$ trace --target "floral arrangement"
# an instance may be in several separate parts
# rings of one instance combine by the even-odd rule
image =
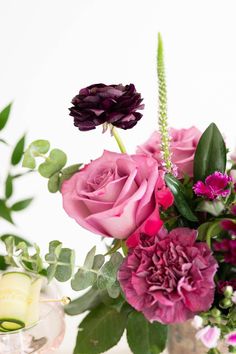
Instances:
[[[50,142],[43,140],[33,141],[25,152],[23,166],[32,169],[36,168],[36,158],[44,158],[38,167],[39,174],[48,179],[49,192],[61,191],[65,212],[81,226],[92,232],[112,241],[105,255],[97,254],[95,246],[87,255],[83,265],[75,266],[75,250],[64,248],[59,241],[51,241],[47,255],[43,258],[37,245],[33,254],[23,241],[15,247],[13,238],[6,238],[7,259],[9,263],[60,281],[70,280],[74,291],[89,290],[66,306],[66,313],[72,316],[89,311],[80,324],[74,354],[102,353],[118,343],[125,329],[129,346],[133,354],[160,353],[165,349],[169,325],[192,320],[197,329],[196,336],[205,345],[207,354],[219,354],[218,344],[223,341],[227,346],[229,352],[236,353],[236,191],[234,171],[236,167],[236,159],[234,155],[227,161],[228,150],[217,126],[213,122],[202,134],[197,128],[179,129],[168,129],[167,112],[167,100],[162,40],[159,34],[157,61],[159,92],[159,129],[153,133],[147,142],[138,146],[135,154],[128,154],[115,128],[132,129],[142,117],[141,111],[144,107],[142,98],[133,85],[113,85],[97,84],[81,89],[78,95],[73,98],[70,114],[80,132],[95,129],[100,125],[116,139],[121,152],[104,151],[103,155],[85,165],[79,163],[66,167],[67,158],[65,153],[58,149],[50,150]]]

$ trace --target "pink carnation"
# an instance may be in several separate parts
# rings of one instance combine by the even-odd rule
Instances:
[[[217,263],[206,243],[200,242],[196,242],[197,231],[186,228],[179,228],[172,230],[169,234],[164,228],[155,236],[151,237],[144,234],[140,235],[138,245],[130,250],[120,269],[118,278],[127,300],[135,309],[142,312],[149,321],[158,321],[165,324],[184,322],[188,319],[193,318],[195,314],[201,311],[207,311],[210,307],[214,298],[215,285],[213,279],[217,269]]]
[[[172,194],[165,184],[162,175],[159,170],[157,161],[152,158],[145,155],[131,155],[104,151],[103,155],[99,158],[86,165],[84,169],[74,175],[68,180],[63,183],[62,190],[63,206],[68,215],[77,221],[78,224],[94,233],[104,236],[108,236],[120,239],[125,239],[138,229],[144,232],[150,232],[154,233],[161,228],[163,223],[160,218],[159,209],[168,207],[173,204],[174,199]]]
[[[189,174],[187,175],[193,176],[193,165],[194,157],[197,145],[199,140],[201,136],[201,132],[195,127],[192,127],[187,129],[180,129],[170,128],[169,132],[171,137],[170,145],[172,154],[172,161],[177,168],[177,172],[180,178],[185,174]],[[162,161],[161,150],[161,137],[159,132],[155,131],[146,142],[142,145],[138,146],[137,151],[139,153],[144,153],[155,158],[161,166]]]
[[[230,193],[229,183],[232,181],[231,177],[230,177],[226,174],[224,174],[220,172],[214,172],[214,173],[210,175],[206,178],[205,183],[201,181],[198,181],[193,187],[193,189],[196,195],[205,197],[212,200],[215,199],[220,196],[225,197]]]

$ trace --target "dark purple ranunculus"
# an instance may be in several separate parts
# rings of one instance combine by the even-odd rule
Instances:
[[[129,129],[135,126],[142,116],[142,114],[136,111],[143,109],[141,94],[137,92],[133,84],[125,85],[106,85],[101,83],[99,84],[94,84],[80,90],[79,94],[74,97],[72,101],[73,106],[70,109],[70,115],[74,117],[74,125],[82,131],[86,131],[91,130],[104,123],[110,123],[114,126],[124,129]]]
[[[221,294],[223,294],[226,287],[228,286],[232,286],[233,290],[236,290],[236,279],[231,279],[233,280],[224,281],[222,280],[218,281],[217,286],[218,292]]]
[[[208,310],[213,302],[215,289],[214,278],[218,265],[211,252],[207,244],[203,242],[196,242],[197,231],[187,228],[177,228],[168,233],[164,228],[155,236],[151,237],[141,233],[137,247],[130,248],[129,253],[122,264],[119,271],[118,278],[127,301],[138,311],[141,311],[148,320],[153,321],[158,321],[165,324],[183,322],[192,317],[199,312]]]
[[[215,251],[218,251],[223,253],[225,262],[234,265],[236,265],[236,240],[226,239],[223,240],[219,242],[215,242],[214,244],[214,247]]]

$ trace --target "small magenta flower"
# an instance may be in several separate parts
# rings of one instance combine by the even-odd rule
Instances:
[[[213,348],[217,347],[218,341],[219,341],[221,332],[219,328],[215,326],[212,327],[208,325],[200,330],[196,333],[196,337],[199,341],[200,339],[204,345],[208,348]]]
[[[205,181],[205,183],[201,181],[198,181],[193,187],[194,193],[198,196],[202,196],[207,198],[213,200],[220,196],[225,197],[230,193],[229,183],[232,181],[231,177],[226,174],[217,171],[207,177]]]
[[[232,220],[226,219],[228,220],[222,220],[221,222],[221,226],[224,230],[228,231],[231,235],[236,235],[236,223]]]
[[[236,346],[236,331],[232,331],[234,332],[231,332],[225,336],[226,343],[229,345]]]

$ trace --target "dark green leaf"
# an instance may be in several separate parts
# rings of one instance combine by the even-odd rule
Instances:
[[[74,354],[96,354],[104,352],[116,345],[119,341],[124,331],[126,323],[126,314],[118,312],[113,308],[100,305],[99,307],[92,310],[84,319],[79,326],[79,331],[77,337],[76,345],[74,350]]]
[[[127,337],[128,343],[132,353],[137,354],[159,354],[164,350],[166,346],[167,334],[168,330],[166,325],[163,325],[157,322],[149,323],[144,317],[141,313],[134,311],[129,314],[128,318],[127,327]]]
[[[16,211],[20,211],[28,207],[31,203],[33,199],[34,198],[30,198],[28,199],[22,200],[17,202],[12,205],[11,210]]]
[[[13,179],[11,175],[9,174],[7,177],[5,184],[5,195],[6,199],[9,199],[11,196],[13,192]]]
[[[182,216],[183,216],[188,220],[194,222],[198,221],[197,217],[195,216],[190,207],[186,199],[184,187],[179,180],[177,180],[174,176],[170,174],[166,174],[165,176],[165,180],[167,185],[170,189],[174,196],[175,200],[175,205],[178,210]]]
[[[2,130],[5,126],[8,120],[10,114],[12,103],[11,103],[5,107],[0,113],[0,130]]]
[[[80,314],[95,307],[101,303],[101,291],[97,289],[92,287],[90,290],[83,295],[76,299],[72,301],[71,302],[70,304],[65,307],[65,311],[68,315],[72,316]]]
[[[202,135],[198,144],[195,155],[194,162],[194,177],[195,181],[201,180],[204,181],[207,176],[217,171],[225,173],[226,165],[226,148],[224,140],[217,126],[213,123],[209,125],[209,126]]]
[[[20,242],[24,242],[28,247],[32,246],[32,245],[29,241],[25,239],[20,236],[13,234],[4,234],[0,236],[0,240],[5,241],[8,237],[12,236],[10,237],[13,237],[15,245],[17,246]]]
[[[49,178],[48,184],[48,188],[49,192],[54,193],[55,193],[59,190],[60,184],[60,172],[58,172],[56,173]]]
[[[13,221],[11,215],[11,209],[7,207],[6,203],[5,201],[0,199],[0,218],[2,217],[4,219],[13,224]]]
[[[6,270],[8,266],[5,261],[5,257],[2,255],[0,255],[0,270],[2,271]]]
[[[25,140],[25,134],[17,143],[13,151],[11,158],[11,164],[15,166],[16,165],[20,162],[24,152]]]
[[[41,164],[40,165],[38,169],[40,174],[44,177],[46,178],[50,178],[53,175],[58,172],[65,166],[67,159],[66,154],[62,151],[58,149],[53,149],[50,153],[48,158]]]

